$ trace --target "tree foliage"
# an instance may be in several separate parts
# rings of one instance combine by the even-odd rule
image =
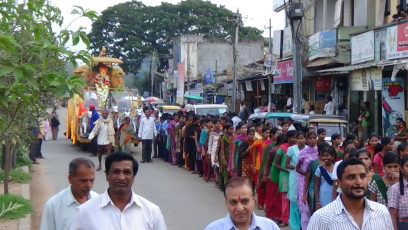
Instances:
[[[190,0],[182,1],[176,5],[164,2],[159,6],[152,7],[145,5],[141,2],[133,0],[134,1],[119,4],[109,8],[102,12],[100,21],[93,22],[92,31],[88,35],[91,43],[91,47],[97,52],[101,46],[106,46],[111,56],[120,58],[125,61],[122,67],[126,72],[136,73],[140,66],[143,58],[150,55],[154,51],[158,51],[161,62],[161,68],[165,67],[169,52],[172,48],[172,39],[177,36],[188,34],[195,34],[202,35],[207,38],[223,38],[229,35],[234,35],[235,27],[234,23],[230,20],[234,18],[235,13],[227,9],[223,6],[218,6],[208,1],[196,0]],[[261,39],[262,31],[252,27],[241,27],[239,37],[245,39]]]
[[[85,51],[79,51],[75,52],[68,50],[67,46],[75,46],[81,40],[89,46],[89,40],[83,28],[72,30],[68,28],[62,28],[58,31],[53,30],[64,23],[59,9],[48,4],[47,0],[27,0],[22,2],[15,0],[5,0],[0,3],[0,111],[0,143],[6,145],[6,166],[8,166],[9,154],[14,151],[17,145],[28,145],[35,137],[31,137],[27,125],[30,121],[32,125],[44,114],[48,101],[62,95],[66,92],[70,93],[79,92],[77,87],[84,86],[80,76],[70,76],[64,70],[64,65],[68,62],[75,64],[78,59],[88,63],[89,54]],[[86,11],[78,6],[71,12],[79,17],[87,17],[92,20],[99,19],[95,11]],[[8,175],[6,169],[5,177],[7,183]],[[4,192],[7,193],[7,185]]]

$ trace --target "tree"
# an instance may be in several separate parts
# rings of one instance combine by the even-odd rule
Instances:
[[[5,181],[4,192],[8,194],[8,172],[10,168],[10,155],[18,145],[28,145],[37,138],[31,135],[31,129],[37,122],[39,117],[44,116],[47,102],[68,92],[72,95],[74,92],[79,93],[78,88],[84,85],[81,76],[70,76],[63,70],[66,61],[76,65],[76,60],[80,59],[86,63],[91,56],[85,51],[74,52],[67,49],[68,44],[71,40],[74,47],[81,40],[89,46],[89,41],[83,28],[75,30],[62,29],[58,32],[54,31],[55,26],[61,26],[63,22],[60,10],[52,6],[45,0],[28,0],[23,2],[15,0],[5,0],[0,3],[0,98],[0,143],[6,146],[5,157]],[[95,11],[86,11],[80,7],[75,7],[72,13],[82,17],[86,17],[92,20],[99,19]]]
[[[167,65],[166,61],[169,53],[172,48],[172,40],[174,37],[186,34],[194,34],[203,35],[207,38],[223,38],[230,34],[233,35],[235,30],[233,22],[226,19],[233,19],[235,14],[223,6],[218,6],[208,1],[196,0],[190,0],[182,1],[175,5],[163,2],[160,6],[150,7],[138,1],[134,1],[119,4],[109,8],[101,13],[101,20],[93,23],[92,30],[88,35],[91,42],[91,47],[95,52],[103,45],[107,47],[112,56],[117,57],[125,61],[122,67],[127,73],[136,73],[139,68],[144,57],[149,56],[154,49],[158,52],[160,60],[160,68],[162,69]],[[262,31],[252,27],[241,27],[239,37],[245,39],[262,39]]]

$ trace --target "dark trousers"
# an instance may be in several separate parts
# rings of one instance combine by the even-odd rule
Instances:
[[[91,151],[94,156],[97,156],[97,136],[95,136],[91,141]]]
[[[34,163],[35,161],[36,163],[37,153],[38,144],[36,140],[35,142],[30,144],[29,147],[29,156],[30,160]]]
[[[42,151],[41,153],[42,143],[43,139],[42,138],[38,138],[37,146],[36,155],[37,158],[43,158]]]
[[[153,149],[154,157],[157,157],[158,155],[159,140],[159,136],[161,135],[156,135],[158,136],[154,139],[153,144]]]
[[[190,169],[193,171],[195,171],[195,167],[196,155],[194,150],[193,153],[192,153],[188,155],[188,159],[190,164]]]
[[[145,139],[147,140],[142,140],[142,161],[149,162],[151,161],[152,146],[152,142],[154,142],[150,139]]]

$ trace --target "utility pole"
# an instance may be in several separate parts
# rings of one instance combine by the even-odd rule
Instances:
[[[290,22],[292,34],[293,48],[294,73],[294,81],[293,86],[294,90],[293,94],[294,94],[293,112],[297,113],[301,113],[302,108],[301,106],[302,100],[301,96],[302,94],[301,90],[302,80],[302,66],[300,53],[301,49],[299,40],[297,34],[297,30],[295,30],[295,26],[299,26],[299,20],[295,20],[292,18],[290,18]]]
[[[149,96],[153,96],[154,88],[154,73],[155,57],[155,51],[153,51],[151,61],[151,70],[150,74],[151,82],[151,95]]]
[[[272,91],[271,86],[272,82],[271,80],[272,76],[269,74],[267,75],[268,79],[268,110],[266,111],[270,112],[272,104]],[[269,19],[269,27],[267,27],[264,29],[268,28],[269,30],[269,55],[272,55],[272,42],[271,31],[272,33],[271,19]]]
[[[238,45],[238,40],[239,28],[241,20],[241,17],[239,13],[239,9],[237,9],[237,11],[236,16],[234,20],[235,26],[235,41],[233,47],[233,59],[234,63],[233,70],[234,68],[233,77],[233,86],[232,105],[232,111],[235,112],[237,111],[235,110],[236,104],[236,87],[237,69],[237,61],[238,51],[237,53]]]

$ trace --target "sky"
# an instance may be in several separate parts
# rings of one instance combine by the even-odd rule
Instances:
[[[271,18],[272,24],[272,31],[284,29],[284,16],[283,11],[276,13],[273,10],[273,0],[209,0],[213,3],[219,5],[223,5],[228,9],[234,12],[236,12],[238,8],[241,14],[244,26],[252,26],[264,31],[263,36],[265,37],[269,37],[269,29],[265,28],[269,26],[269,18]],[[64,17],[65,24],[61,28],[65,28],[71,21],[75,19],[75,16],[71,15],[71,11],[74,9],[74,5],[80,6],[86,9],[91,9],[99,13],[111,6],[128,1],[129,0],[55,0],[51,0],[51,5],[59,7]],[[81,26],[85,27],[87,32],[91,32],[91,22],[87,19],[80,19],[72,23],[68,29],[72,29],[73,30]],[[160,5],[163,2],[168,2],[176,5],[181,0],[141,0],[145,5],[154,6]]]

